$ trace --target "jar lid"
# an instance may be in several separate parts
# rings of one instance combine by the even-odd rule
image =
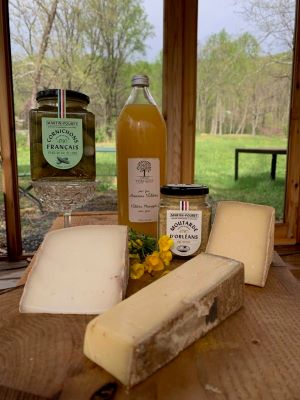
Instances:
[[[88,104],[89,104],[90,100],[89,96],[77,91],[67,89],[66,91],[66,95],[67,99],[69,98],[76,99],[84,101]],[[58,96],[58,89],[48,89],[37,92],[36,99],[38,101],[40,100],[48,97],[53,98]]]
[[[146,75],[134,75],[132,78],[131,82],[131,86],[140,86],[145,87],[143,86],[149,87],[149,77]]]
[[[209,193],[209,189],[208,187],[204,185],[188,184],[169,184],[161,187],[160,190],[161,193],[167,195],[181,196],[200,195],[204,195]]]

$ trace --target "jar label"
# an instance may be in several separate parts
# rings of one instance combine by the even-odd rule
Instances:
[[[174,244],[172,248],[172,252],[177,255],[184,256],[189,256],[195,253],[199,248],[201,244],[202,216],[202,210],[193,211],[167,210],[167,223],[166,232],[174,242]]]
[[[160,160],[157,158],[128,158],[128,194],[129,220],[132,222],[156,222],[158,217],[158,208],[160,197]]]
[[[42,144],[43,154],[48,163],[52,166],[58,169],[69,169],[77,165],[81,160],[83,153],[83,146],[82,123],[82,119],[60,118],[42,118]]]

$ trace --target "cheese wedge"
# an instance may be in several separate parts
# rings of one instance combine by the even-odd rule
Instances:
[[[145,379],[151,374],[171,360],[181,351],[218,324],[223,320],[242,306],[244,286],[244,273],[242,263],[221,257],[205,254],[200,254],[173,271],[123,301],[105,313],[92,320],[88,325],[85,336],[84,345],[84,352],[86,356],[101,366],[127,386],[130,387]]]
[[[241,261],[245,267],[245,283],[264,287],[272,259],[274,246],[274,235],[275,211],[273,207],[232,201],[224,201],[218,203],[215,218],[205,252],[231,258]]]
[[[55,313],[78,314],[100,314],[122,300],[125,296],[128,279],[128,251],[127,226],[99,225],[91,225],[66,228],[50,232],[46,236],[32,263],[32,270],[26,283],[20,303],[20,312],[27,313]]]

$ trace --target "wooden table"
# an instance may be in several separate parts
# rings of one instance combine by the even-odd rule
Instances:
[[[271,179],[275,180],[276,174],[277,155],[284,155],[288,154],[286,149],[266,148],[236,148],[235,151],[235,180],[239,179],[238,178],[239,158],[239,153],[244,153],[265,154],[270,154],[272,155],[271,166]]]
[[[85,327],[92,316],[60,315],[42,315],[19,314],[18,309],[22,288],[0,295],[0,400],[11,399],[33,400],[37,399],[84,400],[90,399],[171,400],[245,399],[282,400],[300,399],[300,284],[286,267],[271,267],[265,289],[246,285],[244,307],[213,330],[181,353],[177,358],[128,392],[113,377],[91,362],[83,355],[82,348]],[[100,216],[92,213],[88,218],[79,215],[73,219],[73,224],[92,223],[115,223],[115,215],[108,213]],[[129,295],[150,281],[148,279],[130,282],[128,291]],[[54,228],[62,227],[62,220],[56,220]]]

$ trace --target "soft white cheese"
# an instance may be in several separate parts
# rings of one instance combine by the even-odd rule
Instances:
[[[26,283],[20,303],[20,312],[27,313],[55,313],[78,314],[100,314],[122,300],[125,296],[128,279],[128,257],[127,226],[101,225],[91,225],[66,228],[53,231],[47,234],[41,246],[32,262],[32,270]]]
[[[243,302],[244,276],[243,266],[240,262],[212,255],[200,254],[182,265],[178,268],[141,290],[90,322],[87,328],[84,343],[84,351],[85,355],[111,373],[124,384],[130,387],[146,378],[156,370],[175,357],[178,353],[241,307]]]
[[[274,244],[274,234],[275,212],[274,207],[231,201],[218,202],[215,218],[207,245],[206,252],[231,258],[241,261],[245,267],[245,283],[264,287],[272,259]]]

